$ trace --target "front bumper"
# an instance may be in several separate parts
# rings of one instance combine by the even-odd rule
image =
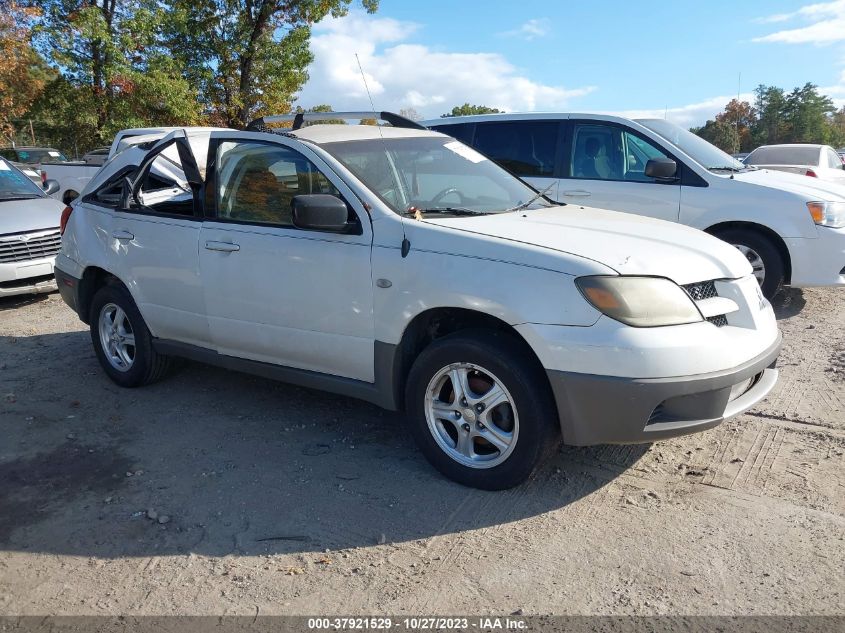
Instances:
[[[814,239],[796,238],[788,238],[784,240],[789,251],[792,271],[790,285],[794,287],[835,286],[845,286],[845,228],[835,228],[816,226],[818,237]]]
[[[781,347],[781,338],[779,334],[776,341],[764,352],[746,363],[728,370],[690,376],[638,379],[547,370],[559,413],[564,443],[572,445],[616,444],[648,442],[691,433],[714,427],[727,418],[741,413],[752,407],[769,393],[777,381],[778,372],[773,368]]]
[[[0,297],[6,297],[27,294],[36,294],[55,291],[56,285],[53,276],[53,267],[54,257],[34,260],[4,263],[0,264]]]

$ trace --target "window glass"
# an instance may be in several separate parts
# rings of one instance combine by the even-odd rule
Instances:
[[[219,218],[287,226],[292,226],[292,202],[294,196],[309,194],[329,194],[342,198],[340,193],[312,162],[294,150],[283,146],[257,143],[227,142],[219,144],[217,156],[217,212]]]
[[[159,213],[192,216],[194,208],[194,194],[186,178],[176,143],[172,143],[157,155],[144,176],[137,201],[146,210]]]
[[[556,151],[560,126],[558,121],[527,121],[507,121],[477,124],[473,146],[478,150],[518,176],[529,177],[552,177],[554,173]]]
[[[818,165],[819,157],[819,147],[779,145],[781,146],[767,146],[761,147],[753,151],[744,162],[749,165],[791,165],[814,166]]]
[[[0,158],[0,201],[7,200],[34,198],[45,196],[43,191],[22,173],[7,163],[4,159]]]
[[[476,124],[470,123],[463,123],[459,124],[431,126],[431,129],[453,137],[466,144],[471,144],[472,140],[473,126]]]
[[[836,153],[831,149],[827,148],[826,151],[828,162],[828,167],[835,169],[842,169],[843,165],[842,161]]]
[[[479,213],[500,213],[527,202],[529,208],[546,207],[548,203],[526,184],[471,148],[455,140],[441,137],[408,137],[324,143],[323,148],[331,153],[398,214],[412,214],[417,210],[422,212],[438,210],[447,212],[451,209]]]
[[[619,127],[597,124],[581,124],[576,126],[573,140],[570,176],[576,178],[642,182],[654,182],[644,174],[648,160],[658,158],[668,158],[665,153],[648,141]]]

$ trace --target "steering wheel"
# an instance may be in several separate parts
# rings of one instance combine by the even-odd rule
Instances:
[[[451,194],[457,194],[461,204],[464,204],[466,198],[457,188],[453,187],[449,187],[442,190],[435,195],[431,200],[429,204],[434,206],[438,203],[445,197]]]

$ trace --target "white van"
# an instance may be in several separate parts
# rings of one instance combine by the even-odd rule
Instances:
[[[701,229],[735,245],[749,260],[766,296],[770,299],[784,284],[797,287],[845,285],[845,187],[811,178],[745,166],[698,136],[662,119],[633,120],[602,114],[529,113],[451,117],[425,122],[428,127],[452,136],[473,147],[541,190],[548,188],[547,195],[556,201],[628,212],[678,222]]]

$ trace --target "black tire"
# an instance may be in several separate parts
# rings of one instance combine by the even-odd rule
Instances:
[[[92,300],[89,316],[91,338],[98,359],[106,374],[118,385],[130,388],[146,385],[161,379],[170,368],[171,359],[156,352],[152,345],[152,337],[135,303],[127,289],[118,282],[102,286],[95,294]],[[135,339],[134,356],[131,366],[125,370],[116,369],[108,359],[100,338],[99,328],[101,310],[110,303],[117,306],[124,312],[130,324]]]
[[[559,421],[547,378],[539,364],[511,334],[493,331],[477,330],[460,332],[438,339],[425,348],[415,361],[409,374],[406,387],[406,414],[411,431],[420,449],[431,464],[448,478],[467,486],[488,490],[502,490],[518,485],[528,477],[539,463],[556,447],[559,436]],[[443,369],[454,363],[471,363],[489,371],[500,381],[511,395],[519,424],[513,449],[501,463],[485,468],[476,468],[464,465],[452,458],[438,443],[429,427],[426,415],[426,392],[430,382]]]
[[[785,276],[785,265],[782,255],[771,239],[759,232],[747,229],[733,228],[716,232],[715,236],[735,246],[745,246],[758,254],[765,268],[763,281],[761,288],[763,294],[769,301],[782,289]]]

